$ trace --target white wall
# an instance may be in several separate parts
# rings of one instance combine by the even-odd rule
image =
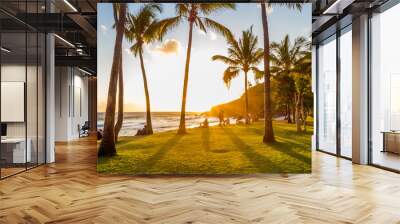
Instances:
[[[56,67],[55,98],[55,141],[68,141],[79,138],[78,125],[82,126],[86,120],[88,122],[88,78],[81,72],[75,68],[69,67]]]

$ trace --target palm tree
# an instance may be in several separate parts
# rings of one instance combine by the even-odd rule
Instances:
[[[262,48],[257,48],[258,38],[253,34],[252,28],[242,32],[242,36],[237,40],[233,39],[228,41],[229,45],[228,52],[228,56],[218,55],[213,55],[212,60],[217,60],[222,62],[228,65],[228,68],[224,71],[223,76],[224,83],[229,87],[232,79],[236,78],[240,74],[240,70],[244,72],[245,96],[245,112],[246,124],[249,124],[248,97],[248,72],[251,71],[256,75],[256,79],[262,77],[263,72],[259,70],[256,66],[262,61],[264,52]]]
[[[189,75],[189,68],[191,52],[192,40],[192,35],[194,26],[197,26],[201,31],[207,32],[207,28],[210,28],[217,32],[221,34],[228,39],[232,38],[231,32],[223,25],[207,17],[208,16],[213,13],[228,9],[235,9],[235,3],[177,3],[176,6],[176,10],[177,16],[164,20],[162,28],[160,34],[166,33],[174,27],[181,23],[183,20],[187,20],[189,25],[189,33],[185,67],[183,90],[182,99],[180,122],[178,134],[182,134],[186,133],[185,117],[186,109],[187,90]]]
[[[275,142],[272,124],[271,101],[270,74],[270,67],[269,56],[270,58],[269,39],[268,18],[267,16],[266,7],[270,7],[270,4],[266,4],[264,0],[261,3],[261,11],[263,31],[264,35],[263,34],[264,42],[264,120],[265,124],[263,141],[264,143]],[[302,5],[299,3],[281,3],[292,9],[296,8],[301,12]]]
[[[128,15],[128,20],[126,29],[125,34],[127,40],[133,44],[130,49],[134,56],[139,56],[142,73],[144,87],[146,100],[146,134],[153,134],[151,115],[150,103],[150,99],[146,72],[144,64],[143,55],[143,48],[144,44],[148,44],[154,41],[158,40],[162,38],[160,30],[164,25],[163,21],[158,21],[155,14],[163,12],[161,6],[157,4],[147,4],[141,8],[135,15],[131,14]]]
[[[113,60],[110,77],[107,102],[104,125],[103,136],[99,149],[98,154],[100,156],[112,156],[116,154],[115,143],[115,126],[115,115],[117,84],[122,53],[122,43],[124,31],[124,27],[126,18],[126,11],[127,7],[125,3],[115,4],[117,3],[113,4],[114,13],[114,17],[116,21],[116,36],[115,40]]]
[[[302,117],[301,106],[302,108],[302,101],[306,82],[304,74],[307,74],[307,67],[309,64],[308,56],[309,54],[309,44],[304,37],[300,37],[295,39],[294,43],[292,44],[288,35],[286,35],[283,40],[279,43],[273,42],[271,45],[271,54],[270,58],[272,63],[271,71],[276,74],[286,76],[293,80],[295,84],[294,92],[291,94],[294,98],[295,114],[295,120],[297,127],[297,131],[301,131]]]
[[[308,115],[308,111],[309,107],[306,102],[312,97],[311,82],[311,72],[312,68],[311,64],[312,58],[311,60],[310,42],[307,42],[304,51],[300,57],[295,64],[293,70],[293,74],[296,86],[296,95],[298,101],[296,101],[296,111],[298,112],[298,116],[301,117],[301,122],[299,118],[296,123],[297,127],[297,131],[300,132],[301,130],[301,123],[303,124],[303,130],[306,131],[306,119]]]

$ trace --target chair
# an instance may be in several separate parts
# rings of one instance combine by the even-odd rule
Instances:
[[[84,125],[81,128],[79,124],[78,126],[79,134],[79,138],[84,137],[85,137],[89,136],[89,132],[90,128],[89,121],[85,121]]]

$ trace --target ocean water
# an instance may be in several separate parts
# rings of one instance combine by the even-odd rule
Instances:
[[[152,123],[154,132],[160,132],[172,130],[177,130],[179,126],[180,116],[180,112],[152,112]],[[121,131],[120,132],[120,136],[134,136],[138,130],[143,128],[146,122],[145,112],[125,112],[124,115],[124,119]],[[186,113],[186,127],[191,128],[198,127],[202,121],[204,121],[205,117],[199,113]],[[104,121],[104,114],[106,114],[102,112],[98,114],[98,122],[97,120],[98,129],[103,129]],[[208,119],[210,127],[218,124],[218,119],[213,117],[209,117]]]

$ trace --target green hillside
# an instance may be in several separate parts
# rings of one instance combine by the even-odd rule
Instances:
[[[218,105],[211,108],[209,116],[217,116],[220,110],[223,110],[225,116],[235,117],[244,116],[245,112],[245,96],[244,94],[238,99],[234,100],[227,103]],[[249,109],[250,114],[256,114],[260,117],[264,116],[263,115],[264,95],[263,82],[248,89]]]

